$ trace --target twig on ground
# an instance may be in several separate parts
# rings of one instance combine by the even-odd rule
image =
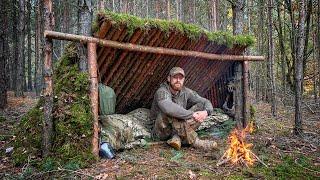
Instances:
[[[298,151],[292,151],[282,150],[282,152],[287,153],[297,153],[301,154],[306,155],[305,153]]]
[[[261,161],[259,157],[252,152],[250,151],[251,154],[261,163],[266,167],[268,168],[268,167],[262,160]]]

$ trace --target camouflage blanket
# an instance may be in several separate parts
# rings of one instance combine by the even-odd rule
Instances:
[[[138,145],[142,146],[147,144],[146,139],[151,139],[151,128],[149,124],[150,120],[149,118],[150,110],[143,108],[139,108],[125,115],[123,114],[117,114],[102,116],[100,116],[101,130],[101,140],[104,141],[109,142],[115,150],[125,149],[129,149],[134,147]],[[200,126],[197,131],[202,130],[209,128],[218,123],[221,123],[230,119],[230,117],[222,112],[222,110],[216,109],[212,115],[208,116],[204,122]]]

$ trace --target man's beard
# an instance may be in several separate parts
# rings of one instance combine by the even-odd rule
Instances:
[[[176,84],[171,84],[171,88],[176,91],[180,91],[182,89],[183,85],[180,83],[174,83]],[[174,86],[177,84],[181,85],[179,86]]]

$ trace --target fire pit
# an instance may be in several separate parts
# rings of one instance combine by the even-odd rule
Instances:
[[[268,166],[260,160],[251,150],[253,144],[249,143],[246,142],[246,135],[253,132],[253,124],[254,123],[250,122],[245,129],[240,129],[234,128],[236,129],[232,130],[228,138],[228,142],[229,146],[228,148],[223,155],[219,160],[216,166],[220,166],[226,163],[230,162],[233,164],[239,164],[244,165],[248,167],[254,164],[255,160],[261,162],[263,165]]]

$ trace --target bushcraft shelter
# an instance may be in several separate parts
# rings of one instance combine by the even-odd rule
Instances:
[[[145,52],[137,52],[107,47],[97,47],[98,79],[105,84],[113,88],[117,96],[116,112],[125,113],[139,107],[150,107],[155,92],[161,83],[165,82],[170,69],[175,66],[181,67],[185,70],[186,76],[186,86],[196,91],[201,95],[211,100],[214,107],[220,107],[225,99],[226,95],[226,81],[234,76],[234,61],[229,61],[209,60],[198,57],[175,56]],[[132,16],[115,14],[107,13],[109,14],[99,14],[97,20],[97,28],[94,37],[101,39],[105,39],[120,42],[136,44],[154,47],[161,47],[173,49],[203,52],[216,54],[235,55],[241,55],[244,50],[253,41],[248,37],[243,37],[244,42],[237,42],[236,37],[222,33],[211,34],[213,37],[208,37],[210,34],[195,26],[184,24],[177,22],[170,22],[159,20],[143,20]]]
[[[209,32],[194,25],[181,23],[176,21],[169,21],[154,19],[144,19],[124,14],[118,14],[110,12],[99,13],[93,26],[94,32],[92,37],[61,33],[47,30],[45,32],[45,37],[49,39],[58,39],[76,41],[87,43],[88,51],[89,71],[91,79],[92,93],[91,99],[92,104],[97,104],[98,98],[94,94],[97,90],[98,81],[114,89],[117,96],[116,113],[125,113],[139,107],[143,107],[150,108],[153,98],[155,92],[161,83],[165,82],[170,69],[175,66],[181,67],[185,70],[186,76],[185,85],[194,90],[211,101],[214,107],[221,107],[227,95],[227,88],[226,83],[235,76],[235,68],[239,61],[263,60],[262,56],[244,56],[242,55],[246,48],[254,43],[254,39],[250,36],[241,35],[236,36],[223,32]],[[94,111],[97,113],[97,108],[93,106]]]
[[[155,92],[161,83],[165,82],[170,69],[175,66],[182,67],[186,73],[186,86],[194,90],[211,101],[214,107],[221,107],[226,98],[227,88],[226,83],[235,76],[234,67],[236,61],[228,60],[210,60],[199,57],[185,56],[175,56],[164,54],[145,52],[137,52],[101,46],[97,48],[98,78],[101,82],[113,88],[117,96],[116,112],[125,113],[139,107],[150,107]],[[184,50],[209,53],[223,55],[241,55],[248,46],[254,43],[253,37],[247,36],[233,36],[229,34],[221,32],[208,32],[194,25],[162,20],[144,20],[133,16],[110,13],[98,14],[95,30],[94,37],[109,40],[125,43],[129,43],[153,47],[160,47],[179,50]]]

